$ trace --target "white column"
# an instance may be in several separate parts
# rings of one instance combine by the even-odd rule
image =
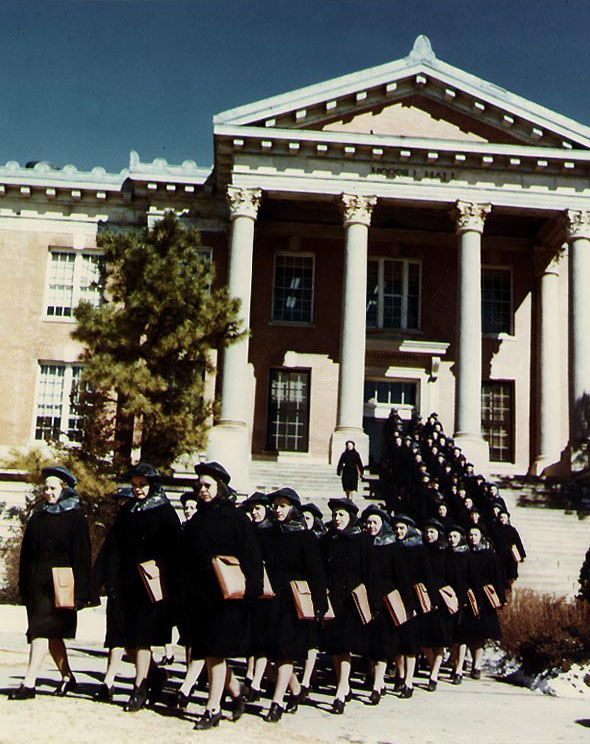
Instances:
[[[221,462],[232,476],[232,485],[240,490],[248,490],[248,464],[250,460],[250,415],[253,392],[253,375],[248,363],[249,339],[247,334],[240,340],[224,349],[223,358],[220,419],[210,432],[207,458]],[[240,330],[249,330],[252,275],[254,228],[262,192],[257,189],[243,189],[230,186],[228,192],[231,226],[229,260],[228,289],[230,296],[240,300]]]
[[[561,416],[560,393],[561,389],[560,368],[561,353],[559,299],[559,261],[562,253],[547,256],[547,251],[537,248],[534,260],[538,270],[537,335],[537,455],[531,471],[539,476],[548,468],[557,466],[561,458],[561,447],[560,426]]]
[[[569,414],[570,436],[570,447],[572,459],[572,469],[576,469],[576,454],[590,433],[589,429],[590,413],[590,233],[590,212],[584,211],[566,210],[565,215],[565,222],[567,238],[569,245],[568,258],[569,332],[569,391],[570,409]]]
[[[462,449],[468,459],[474,463],[477,472],[487,472],[489,465],[489,449],[481,434],[482,343],[481,306],[481,237],[484,227],[485,219],[491,208],[490,204],[479,204],[457,201],[453,213],[459,238],[458,261],[457,321],[455,411],[455,441]]]
[[[368,438],[362,427],[363,418],[366,338],[366,295],[368,240],[368,231],[376,197],[342,194],[341,205],[344,217],[345,239],[344,272],[340,348],[337,423],[331,442],[331,461],[337,461],[347,439],[354,441],[364,463],[368,462]]]

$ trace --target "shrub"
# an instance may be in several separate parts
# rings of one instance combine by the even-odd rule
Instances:
[[[526,673],[534,674],[554,668],[565,672],[574,663],[584,662],[590,658],[590,607],[587,603],[578,601],[568,601],[563,597],[539,594],[531,590],[521,590],[515,589],[512,593],[509,603],[501,612],[501,620],[503,635],[501,646],[511,656],[521,660]]]

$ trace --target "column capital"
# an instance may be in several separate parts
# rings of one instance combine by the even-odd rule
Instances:
[[[491,204],[487,203],[483,204],[458,200],[450,212],[456,226],[456,232],[459,234],[466,231],[473,231],[483,233],[485,220],[488,214],[491,210]]]
[[[590,212],[585,210],[576,210],[566,209],[563,214],[563,222],[567,239],[568,241],[580,238],[590,239]]]
[[[354,223],[362,224],[368,227],[370,225],[373,209],[377,202],[376,196],[367,196],[342,193],[340,199],[340,206],[344,216],[343,223],[345,227]]]
[[[249,217],[255,221],[261,201],[262,193],[261,189],[249,189],[229,185],[227,191],[227,196],[230,212],[230,219],[233,220],[238,217],[242,216]]]
[[[546,274],[550,274],[559,275],[560,271],[559,265],[561,260],[566,254],[566,250],[563,246],[556,250],[547,246],[539,245],[534,247],[532,255],[533,268],[536,276],[540,277]]]

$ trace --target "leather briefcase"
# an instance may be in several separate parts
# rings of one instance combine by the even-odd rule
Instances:
[[[165,599],[167,595],[163,584],[161,570],[156,560],[149,560],[138,564],[138,569],[151,602],[156,603]]]
[[[496,591],[492,584],[487,584],[483,586],[483,590],[490,604],[493,609],[497,609],[501,608],[501,603]]]
[[[399,626],[405,623],[408,619],[406,609],[399,590],[395,589],[384,596],[383,600],[395,626]]]
[[[418,599],[419,604],[421,609],[423,613],[429,613],[432,609],[432,605],[426,586],[421,582],[414,585],[414,590]]]
[[[311,591],[307,582],[303,580],[291,580],[290,585],[292,594],[298,619],[307,620],[311,620],[315,619],[315,615]],[[323,620],[325,621],[334,619],[336,617],[328,595],[327,599],[328,603],[328,609],[324,615]]]
[[[474,616],[477,618],[479,617],[479,609],[476,597],[472,589],[468,589],[466,593],[468,601]]]
[[[444,604],[451,615],[453,615],[457,613],[459,609],[459,601],[456,594],[454,590],[451,586],[447,585],[439,588],[439,593]]]
[[[57,609],[75,609],[74,594],[74,577],[72,567],[52,567],[52,576],[54,591],[54,604]]]
[[[511,547],[511,553],[513,558],[517,563],[522,562],[522,557],[518,548],[514,543]]]
[[[364,626],[372,621],[372,615],[368,598],[366,587],[362,582],[351,592],[354,601],[361,620]]]
[[[222,595],[224,599],[244,599],[246,588],[246,582],[245,577],[241,569],[238,558],[231,556],[214,556],[212,559],[212,564]]]
[[[273,589],[265,566],[263,564],[263,591],[259,598],[262,599],[273,599],[276,595]]]

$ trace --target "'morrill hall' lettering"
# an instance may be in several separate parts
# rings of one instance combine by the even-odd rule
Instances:
[[[384,176],[389,179],[404,178],[412,178],[417,180],[426,179],[435,179],[445,183],[454,180],[454,171],[421,169],[415,168],[372,166],[370,175],[377,175]]]

